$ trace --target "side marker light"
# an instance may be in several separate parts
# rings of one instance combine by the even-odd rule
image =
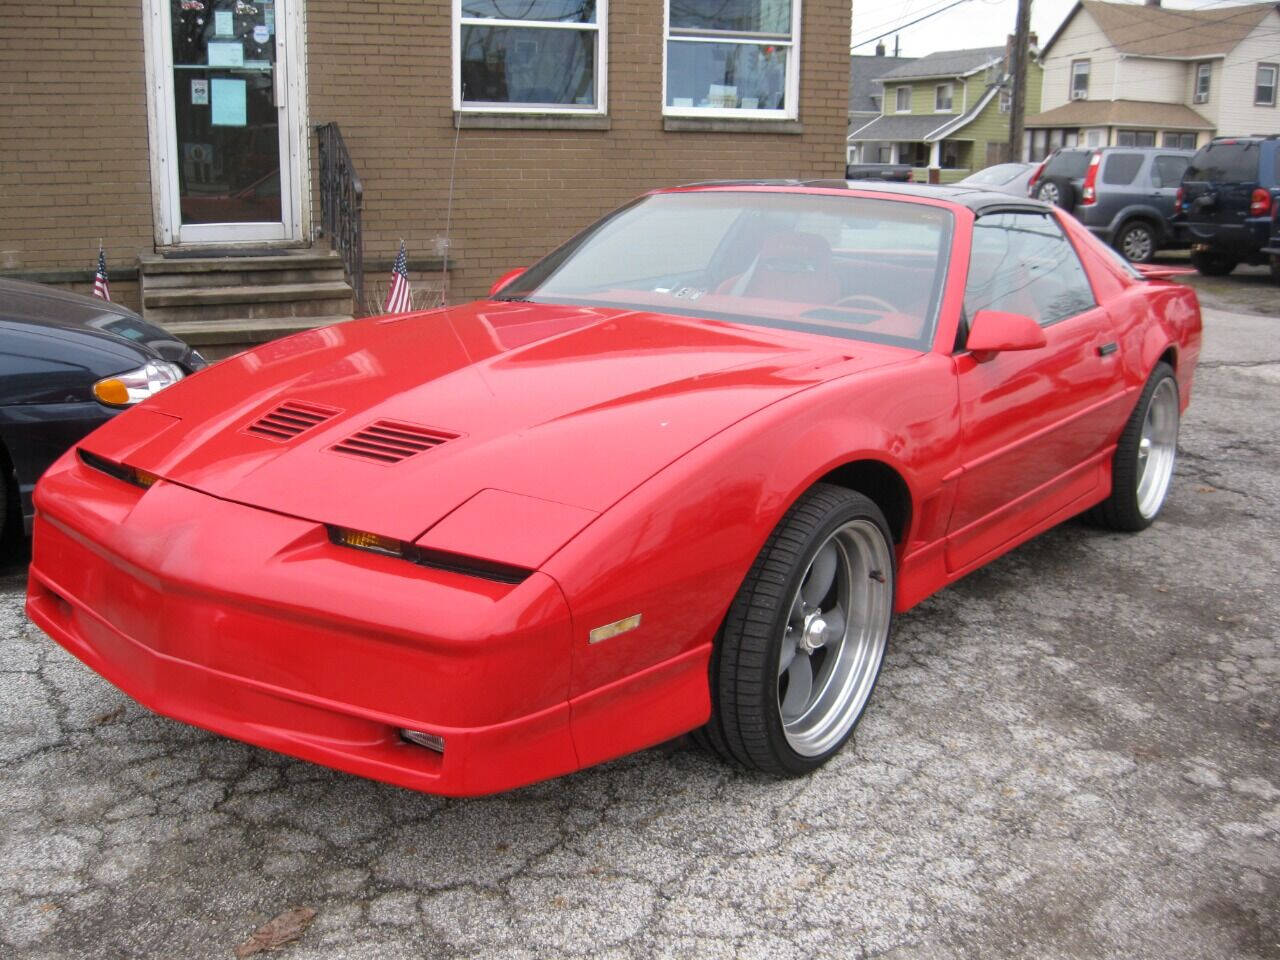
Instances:
[[[614,622],[592,629],[589,634],[589,643],[594,644],[610,639],[639,627],[642,619],[642,614],[636,614]]]

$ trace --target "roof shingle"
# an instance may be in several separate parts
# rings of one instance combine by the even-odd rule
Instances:
[[[1213,130],[1213,125],[1198,113],[1184,104],[1127,100],[1106,101],[1076,100],[1037,115],[1026,118],[1025,127],[1121,126],[1148,129]]]
[[[1081,0],[1080,6],[1094,19],[1110,44],[1119,52],[1141,56],[1183,58],[1193,58],[1230,52],[1258,25],[1268,12],[1278,9],[1276,3],[1267,3],[1178,10],[1140,4],[1114,3],[1101,0]]]
[[[999,46],[961,50],[940,51],[907,63],[879,76],[882,80],[902,80],[962,76],[979,69],[997,59],[1004,59],[1005,47]]]

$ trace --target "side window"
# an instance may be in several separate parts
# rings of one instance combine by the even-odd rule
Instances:
[[[1102,175],[1102,183],[1109,185],[1122,186],[1132,184],[1142,164],[1144,158],[1142,154],[1132,153],[1112,153],[1107,156]]]
[[[989,309],[1029,315],[1043,327],[1080,313],[1095,305],[1093,293],[1076,252],[1050,214],[1006,212],[983,216],[975,223],[970,263],[965,295],[965,315],[970,319],[980,310]]]
[[[1190,161],[1187,157],[1166,155],[1155,157],[1152,176],[1153,185],[1157,187],[1176,187],[1180,185],[1182,177]]]

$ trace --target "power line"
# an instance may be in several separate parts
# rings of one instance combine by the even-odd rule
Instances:
[[[964,3],[970,2],[970,0],[955,0],[946,6],[931,13],[926,14],[916,19],[863,41],[851,45],[851,50],[868,44],[938,15]]]

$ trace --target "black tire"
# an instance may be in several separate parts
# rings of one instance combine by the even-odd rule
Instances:
[[[1238,261],[1226,255],[1209,251],[1193,251],[1190,255],[1190,262],[1200,274],[1207,276],[1224,276],[1229,274],[1238,266]]]
[[[1269,267],[1271,280],[1276,284],[1280,284],[1280,255],[1272,255],[1269,258]]]
[[[880,509],[866,496],[835,485],[817,484],[803,495],[778,523],[751,567],[730,608],[716,642],[710,664],[712,715],[707,725],[695,734],[695,740],[726,760],[776,776],[799,776],[819,767],[840,750],[856,728],[874,688],[892,624],[892,605],[896,576],[892,536]],[[862,661],[858,697],[849,700],[830,730],[831,746],[808,754],[793,749],[783,722],[781,661],[783,639],[795,637],[788,622],[799,603],[801,585],[821,549],[853,527],[875,547],[884,546],[885,568],[870,571],[871,588],[860,576],[865,568],[851,562],[844,569],[874,597],[872,620],[879,653]],[[840,657],[859,648],[845,635],[836,655],[821,648],[814,655]],[[842,582],[834,572],[831,576],[832,591]],[[835,687],[834,683],[815,682],[814,689]],[[829,668],[833,673],[842,660],[834,659]]]
[[[1122,432],[1113,457],[1112,468],[1112,491],[1108,497],[1090,511],[1089,517],[1099,525],[1116,531],[1135,532],[1148,528],[1157,517],[1164,501],[1167,485],[1154,509],[1143,510],[1140,503],[1140,487],[1143,477],[1141,441],[1148,411],[1163,382],[1170,382],[1173,386],[1173,395],[1177,397],[1177,385],[1174,370],[1166,363],[1160,362],[1151,374]],[[1175,398],[1174,430],[1176,447],[1177,416]],[[1168,467],[1172,471],[1172,460]]]
[[[1123,225],[1114,238],[1114,248],[1128,260],[1135,263],[1148,263],[1153,260],[1159,246],[1159,232],[1149,221],[1133,220]]]
[[[1068,210],[1073,210],[1076,204],[1076,191],[1070,180],[1062,177],[1048,177],[1042,179],[1035,188],[1035,197],[1044,201]]]

